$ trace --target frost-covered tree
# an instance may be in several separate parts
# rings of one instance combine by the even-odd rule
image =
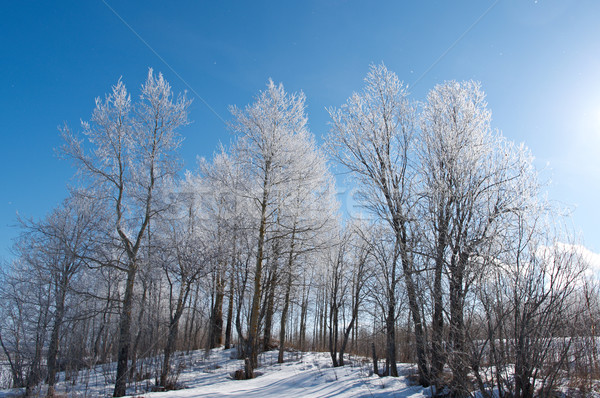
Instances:
[[[486,272],[480,275],[477,281],[477,299],[481,309],[479,335],[469,338],[471,358],[469,362],[482,396],[544,397],[553,396],[558,388],[563,387],[569,376],[579,372],[591,372],[594,366],[586,367],[587,358],[582,354],[595,345],[596,338],[592,331],[583,329],[589,315],[586,297],[586,284],[584,280],[587,264],[577,245],[560,243],[570,239],[565,235],[561,220],[554,213],[554,209],[546,203],[538,203],[518,215],[510,229],[501,233],[502,245],[510,247],[489,261]]]
[[[311,135],[299,137],[296,150],[303,160],[297,164],[296,176],[284,190],[278,190],[276,202],[277,209],[277,219],[271,234],[274,251],[272,262],[277,268],[271,281],[266,314],[272,311],[275,292],[280,286],[283,299],[280,318],[278,362],[282,364],[291,304],[294,299],[296,288],[302,274],[303,266],[314,259],[318,252],[329,244],[330,232],[338,225],[337,210],[338,206],[334,196],[333,178],[327,168],[324,155],[317,147]],[[270,332],[267,327],[265,318],[265,339]]]
[[[139,257],[146,231],[150,222],[163,208],[158,202],[155,192],[162,183],[172,177],[178,168],[176,153],[181,141],[176,129],[187,123],[187,109],[190,102],[183,95],[173,99],[172,89],[161,73],[155,76],[150,68],[146,82],[142,86],[139,101],[133,102],[122,81],[118,82],[104,100],[97,98],[91,122],[83,122],[83,141],[66,126],[63,130],[64,145],[61,150],[64,156],[73,160],[82,179],[81,183],[94,195],[112,209],[112,228],[122,250],[126,255],[126,261],[113,265],[127,274],[120,317],[118,361],[114,396],[124,396],[126,391],[128,363],[130,354],[132,312],[135,279],[140,265]]]
[[[373,271],[371,255],[371,230],[366,223],[355,220],[351,220],[345,225],[344,232],[340,232],[338,238],[328,251],[327,273],[330,307],[329,340],[329,349],[334,367],[344,366],[344,357],[352,331],[359,326],[359,310],[362,305],[367,293],[366,285],[370,278]],[[343,319],[344,325],[340,326],[340,319]]]
[[[2,269],[0,288],[0,345],[9,366],[13,382],[13,387],[25,387],[25,396],[30,397],[39,394],[35,389],[43,379],[43,361],[44,350],[47,346],[47,332],[52,322],[52,307],[54,296],[54,289],[44,272],[45,262],[43,258],[37,259],[38,250],[31,250],[32,257],[25,259],[18,258]],[[29,259],[35,260],[30,263]]]
[[[397,261],[391,263],[390,273],[386,280],[387,307],[386,311],[387,355],[390,365],[389,374],[397,377],[395,339],[395,326],[397,302],[396,291],[399,281],[403,277],[407,291],[410,309],[415,327],[416,348],[420,382],[426,386],[430,380],[426,356],[425,325],[422,318],[415,279],[417,269],[413,252],[418,234],[415,213],[417,173],[414,163],[415,115],[414,107],[408,102],[406,87],[398,80],[397,76],[383,65],[372,66],[366,78],[363,92],[353,94],[341,108],[330,110],[332,125],[328,141],[330,155],[350,172],[359,187],[358,199],[371,213],[387,224],[393,233],[398,254]]]
[[[0,339],[9,362],[15,386],[26,386],[26,395],[32,394],[37,384],[45,378],[48,384],[47,395],[53,397],[59,362],[69,363],[68,353],[60,350],[60,343],[69,334],[64,325],[84,315],[75,303],[82,301],[77,292],[79,280],[86,270],[84,259],[97,248],[97,231],[102,230],[104,221],[101,208],[92,209],[89,203],[78,197],[70,197],[41,220],[19,218],[20,234],[13,249],[18,258],[5,268],[0,296],[3,303],[13,307],[5,310],[0,328]]]
[[[209,246],[205,228],[202,224],[199,202],[203,192],[198,190],[193,178],[189,174],[178,185],[166,193],[170,205],[167,211],[161,213],[154,232],[156,237],[154,244],[157,248],[155,252],[167,282],[169,310],[169,324],[160,377],[160,385],[167,388],[171,382],[169,378],[171,373],[171,357],[175,350],[179,330],[180,320],[187,306],[193,285],[202,277],[208,273],[207,263],[212,251]]]
[[[88,201],[76,196],[69,198],[59,207],[54,210],[44,219],[37,221],[20,219],[22,231],[19,241],[19,251],[21,259],[31,265],[39,268],[35,274],[42,277],[52,290],[50,312],[52,317],[49,343],[46,356],[47,370],[48,396],[54,396],[54,386],[58,369],[58,360],[59,342],[62,335],[62,329],[67,313],[68,296],[73,296],[73,281],[85,270],[85,259],[90,257],[98,244],[97,233],[104,228],[104,219],[102,209],[97,207],[93,209]]]
[[[314,257],[314,252],[322,250],[330,244],[330,232],[340,223],[336,216],[337,208],[337,203],[334,197],[333,182],[325,164],[324,156],[314,148],[305,152],[304,159],[309,167],[301,173],[302,181],[293,186],[280,205],[282,209],[278,221],[278,227],[283,247],[280,251],[284,258],[284,264],[280,273],[284,287],[284,297],[280,323],[278,363],[282,363],[285,344],[286,332],[293,282],[301,276],[301,265]]]
[[[484,94],[479,85],[473,82],[446,82],[430,91],[422,113],[421,158],[425,204],[429,210],[428,222],[433,244],[430,252],[435,268],[434,286],[433,347],[434,358],[433,365],[434,376],[438,377],[443,365],[443,360],[440,355],[442,346],[441,281],[442,269],[448,274],[450,315],[449,326],[450,354],[449,363],[453,373],[452,387],[455,394],[464,395],[469,393],[467,386],[468,356],[465,344],[464,310],[466,297],[473,282],[482,268],[481,256],[494,256],[488,250],[496,237],[509,227],[513,217],[527,208],[537,191],[536,177],[532,165],[532,157],[524,146],[516,146],[490,127],[491,113],[487,108]]]
[[[249,205],[242,189],[244,178],[244,173],[229,154],[221,147],[210,162],[202,160],[199,166],[200,178],[197,179],[196,189],[202,191],[201,206],[205,223],[206,232],[214,243],[211,265],[212,281],[213,285],[207,347],[214,348],[223,344],[223,332],[225,332],[225,345],[229,347],[232,341],[234,276],[236,259],[240,257],[239,252],[248,229],[247,222],[250,218]],[[226,294],[229,302],[227,309],[227,321],[224,329],[223,311]]]
[[[323,175],[324,163],[316,151],[314,141],[306,126],[307,120],[305,113],[305,98],[303,93],[295,94],[287,94],[282,85],[276,85],[269,80],[266,90],[260,92],[255,101],[242,110],[235,107],[231,109],[234,119],[231,128],[238,136],[232,150],[232,155],[248,176],[243,194],[252,202],[257,219],[255,224],[256,244],[255,266],[253,272],[253,294],[250,310],[250,316],[246,341],[246,377],[252,378],[256,367],[259,346],[258,341],[260,330],[261,298],[263,287],[263,271],[267,245],[272,238],[280,236],[291,236],[298,227],[291,218],[291,222],[285,221],[282,212],[291,201],[296,190],[316,186],[316,180],[326,180],[327,176]]]

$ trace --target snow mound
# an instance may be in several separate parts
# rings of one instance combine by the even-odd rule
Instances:
[[[205,358],[203,369],[192,369],[181,374],[179,381],[188,388],[180,390],[145,394],[143,395],[149,397],[279,397],[283,396],[296,397],[424,397],[428,395],[426,390],[419,386],[410,385],[408,375],[414,371],[413,365],[400,365],[399,370],[402,375],[398,378],[381,378],[372,374],[370,364],[356,360],[343,367],[333,368],[328,353],[289,353],[284,364],[276,364],[276,352],[269,352],[262,354],[261,358],[263,366],[258,370],[262,375],[250,380],[234,380],[230,375],[237,369],[242,368],[242,361],[229,359],[231,355],[228,351],[213,350],[210,354],[207,367]]]

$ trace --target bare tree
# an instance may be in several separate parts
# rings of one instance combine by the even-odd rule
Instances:
[[[207,343],[207,348],[214,348],[220,346],[223,342],[223,308],[227,285],[229,285],[229,307],[227,321],[226,334],[227,345],[231,345],[231,337],[233,309],[232,301],[234,253],[237,249],[237,240],[242,228],[242,215],[239,210],[243,208],[244,198],[240,195],[241,191],[240,187],[243,174],[229,155],[222,146],[210,163],[202,159],[199,166],[200,177],[196,188],[202,192],[201,209],[206,219],[205,228],[214,243],[214,252],[212,256],[212,299],[209,326],[209,337]]]
[[[54,387],[57,371],[57,360],[61,330],[64,320],[66,311],[67,295],[72,294],[72,282],[85,265],[83,258],[87,258],[95,249],[96,240],[94,236],[98,230],[102,228],[102,213],[101,208],[96,208],[92,211],[90,204],[78,197],[68,199],[45,218],[39,221],[20,219],[22,231],[20,239],[22,246],[20,252],[21,258],[30,264],[40,267],[39,275],[45,278],[53,289],[52,322],[49,345],[47,352],[47,366],[48,370],[47,381],[48,385],[47,396],[54,396]]]
[[[3,272],[0,287],[0,294],[2,305],[2,316],[0,320],[0,344],[9,363],[14,387],[25,387],[25,396],[37,395],[36,388],[43,378],[42,362],[44,349],[47,343],[47,331],[52,321],[51,308],[54,295],[53,287],[44,274],[42,265],[38,263],[37,256],[32,252],[33,264],[27,260],[15,259]]]
[[[161,74],[156,77],[150,69],[146,82],[142,86],[140,100],[133,105],[123,83],[119,81],[104,101],[97,99],[91,123],[83,123],[83,134],[92,148],[85,150],[80,140],[66,126],[63,130],[64,143],[62,150],[63,155],[73,160],[85,185],[95,188],[98,200],[108,202],[114,210],[113,217],[114,230],[128,261],[118,266],[127,276],[120,317],[119,336],[119,352],[114,397],[122,396],[126,393],[128,362],[130,354],[132,310],[135,278],[140,265],[138,258],[148,224],[162,209],[156,204],[155,191],[162,182],[175,174],[178,164],[173,155],[181,140],[176,132],[179,127],[187,123],[187,108],[190,102],[183,96],[173,100],[171,88]]]
[[[201,207],[204,219],[204,228],[213,243],[211,272],[213,284],[213,299],[211,305],[209,328],[208,348],[214,348],[222,343],[223,333],[225,331],[225,348],[230,348],[233,343],[233,330],[234,318],[236,284],[236,280],[246,262],[241,259],[246,257],[249,253],[244,254],[248,246],[246,241],[250,238],[252,220],[255,212],[253,208],[254,204],[249,202],[247,195],[244,189],[247,173],[224,148],[221,146],[210,162],[202,160],[199,165],[199,176],[196,190],[202,191],[201,200]],[[227,318],[225,330],[223,330],[223,307],[226,293],[228,298]]]
[[[354,93],[340,110],[329,110],[333,121],[329,139],[329,151],[332,157],[351,172],[360,187],[359,198],[362,204],[375,215],[386,222],[393,231],[415,328],[416,348],[420,384],[429,385],[429,372],[426,354],[425,331],[415,284],[416,266],[412,252],[416,244],[415,203],[417,199],[414,186],[417,181],[413,161],[415,128],[414,121],[414,110],[406,98],[407,91],[395,74],[382,65],[372,66],[365,80],[366,86],[362,93]],[[386,288],[388,300],[386,313],[387,343],[387,355],[391,365],[390,374],[397,377],[395,348],[396,286],[401,275],[394,262]]]
[[[435,242],[431,255],[435,265],[433,330],[434,336],[434,375],[438,378],[443,362],[440,351],[443,321],[441,313],[441,279],[442,267],[447,271],[449,288],[450,314],[450,365],[453,375],[452,388],[455,394],[463,396],[469,394],[467,383],[468,356],[465,339],[464,309],[466,296],[481,267],[480,252],[488,250],[490,242],[510,225],[509,218],[525,209],[532,195],[537,193],[537,184],[529,152],[522,146],[516,147],[490,128],[491,113],[487,108],[484,94],[476,82],[448,82],[435,88],[428,94],[428,101],[423,110],[422,135],[423,148],[421,155],[426,184],[424,196],[427,200],[430,211],[430,229]]]
[[[286,329],[293,285],[299,278],[301,273],[300,268],[302,262],[309,262],[321,250],[326,250],[330,242],[330,232],[340,223],[336,216],[337,203],[333,195],[333,187],[332,178],[327,169],[323,155],[309,142],[313,146],[312,150],[305,151],[303,157],[308,167],[299,173],[300,178],[290,190],[282,202],[282,209],[278,222],[284,244],[285,264],[280,272],[285,286],[283,305],[280,321],[279,348],[278,362],[282,364],[286,337]]]
[[[370,239],[368,240],[370,256],[375,264],[375,269],[371,291],[371,300],[377,309],[378,308],[384,319],[386,337],[385,342],[386,362],[386,366],[384,374],[388,376],[394,376],[397,371],[396,366],[396,362],[391,358],[397,358],[397,348],[396,343],[397,337],[396,326],[399,308],[401,304],[399,300],[401,296],[401,289],[404,287],[401,282],[401,275],[397,275],[394,269],[400,260],[400,248],[394,234],[387,226],[380,223],[375,223],[372,228]],[[390,303],[393,299],[394,305],[394,311],[392,316],[390,313]],[[417,282],[414,278],[415,288]],[[388,286],[394,286],[393,290]]]
[[[260,93],[253,104],[249,105],[243,110],[233,107],[232,111],[235,120],[232,124],[232,129],[239,134],[233,149],[234,157],[249,176],[245,190],[245,195],[250,198],[258,213],[256,229],[256,259],[253,276],[253,292],[246,344],[246,377],[252,378],[258,362],[261,304],[263,292],[263,267],[266,254],[266,243],[277,227],[278,211],[282,209],[281,200],[285,200],[293,188],[306,182],[312,183],[314,173],[319,170],[315,161],[319,158],[314,155],[314,140],[306,128],[307,120],[304,111],[304,94],[287,94],[281,85],[277,86],[270,80],[266,90]],[[291,230],[287,225],[287,230],[279,233],[289,234]]]
[[[208,273],[206,263],[210,256],[205,231],[200,221],[198,196],[202,193],[197,190],[192,178],[188,175],[187,179],[181,182],[176,189],[167,191],[167,195],[172,201],[168,211],[161,213],[158,224],[158,254],[168,285],[169,301],[169,322],[167,340],[164,350],[163,362],[160,377],[160,386],[168,388],[172,381],[168,379],[171,372],[171,357],[176,348],[180,320],[188,303],[191,290],[197,280]]]
[[[576,245],[560,243],[561,232],[556,227],[560,224],[555,217],[539,207],[518,217],[510,233],[503,235],[505,245],[509,244],[511,249],[489,264],[487,273],[481,276],[478,294],[482,304],[486,336],[477,343],[472,342],[472,368],[483,395],[490,397],[494,395],[494,388],[502,394],[516,397],[553,396],[563,380],[564,373],[578,367],[582,359],[582,342],[586,340],[587,332],[581,329],[586,311],[584,296],[585,285],[583,278],[587,265]]]
[[[366,291],[365,286],[371,275],[372,270],[369,263],[370,258],[371,244],[368,227],[355,221],[348,223],[344,232],[335,246],[328,262],[329,266],[330,314],[329,350],[332,358],[333,366],[344,366],[344,357],[352,331],[357,328],[359,310],[365,298]],[[343,314],[344,324],[340,340],[339,335],[340,314]]]

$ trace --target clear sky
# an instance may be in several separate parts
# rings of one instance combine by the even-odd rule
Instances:
[[[600,253],[600,155],[600,0],[363,1],[250,1],[140,1],[92,0],[51,2],[5,1],[0,4],[0,117],[3,123],[0,132],[0,257],[9,258],[17,212],[26,217],[43,217],[67,195],[66,186],[74,172],[69,163],[58,159],[53,150],[61,144],[57,127],[65,122],[78,129],[80,120],[89,120],[96,97],[105,95],[121,76],[134,96],[150,68],[163,72],[176,91],[187,90],[194,100],[190,114],[193,123],[180,132],[186,137],[181,152],[187,168],[195,169],[196,156],[210,157],[219,142],[227,143],[230,138],[223,120],[229,120],[228,104],[246,105],[271,77],[291,91],[303,90],[307,97],[310,128],[318,138],[327,133],[327,107],[341,105],[352,92],[361,89],[370,64],[383,62],[411,87],[413,99],[424,100],[428,89],[446,80],[474,79],[481,82],[493,114],[493,125],[511,139],[530,146],[544,179],[552,180],[548,197],[574,209],[572,220],[588,248]]]

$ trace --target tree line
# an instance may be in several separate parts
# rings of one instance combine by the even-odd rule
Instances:
[[[236,377],[255,378],[260,352],[278,348],[278,361],[283,363],[285,349],[329,351],[333,366],[344,366],[350,352],[372,358],[374,374],[398,377],[397,361],[415,362],[418,384],[431,387],[433,394],[463,397],[478,391],[484,396],[550,396],[560,388],[589,389],[599,373],[595,333],[599,312],[597,284],[568,228],[563,212],[545,197],[530,150],[507,139],[491,126],[491,114],[479,83],[449,81],[432,88],[424,102],[413,101],[399,78],[382,64],[371,66],[363,87],[338,108],[330,108],[330,130],[320,146],[308,128],[304,93],[289,93],[270,80],[249,106],[231,108],[231,143],[219,146],[211,160],[200,160],[196,171],[181,173],[179,128],[187,124],[189,101],[184,95],[175,96],[165,77],[150,70],[138,98],[133,100],[121,79],[104,98],[97,98],[91,119],[75,131],[65,124],[60,156],[72,162],[77,174],[68,198],[40,220],[19,218],[19,236],[14,245],[15,259],[2,268],[0,295],[0,344],[12,387],[23,387],[29,396],[44,382],[47,396],[54,396],[59,372],[76,379],[77,370],[116,362],[113,396],[124,396],[129,382],[153,377],[157,386],[173,389],[178,376],[175,351],[235,347],[245,366]],[[354,187],[362,213],[349,215],[336,198],[334,168]]]

